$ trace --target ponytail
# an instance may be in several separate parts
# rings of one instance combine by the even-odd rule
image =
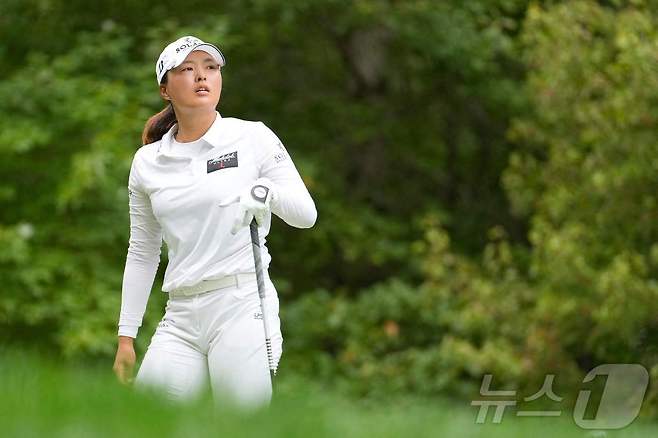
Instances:
[[[149,118],[146,123],[142,135],[142,141],[143,145],[155,142],[161,139],[177,121],[177,119],[171,100],[166,107],[162,110]],[[167,84],[168,77],[168,73],[167,71],[160,81],[162,85]]]
[[[142,135],[142,140],[143,144],[147,144],[152,143],[161,139],[177,121],[175,112],[171,103],[169,103],[164,109],[149,118],[145,125]]]

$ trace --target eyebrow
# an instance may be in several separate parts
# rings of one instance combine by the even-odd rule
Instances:
[[[212,58],[210,57],[203,59],[203,62],[209,62],[207,61],[214,62],[216,61]],[[187,60],[185,61],[183,61],[180,65],[187,63],[193,63],[193,61]]]

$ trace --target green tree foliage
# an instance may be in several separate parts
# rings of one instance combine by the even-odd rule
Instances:
[[[641,362],[657,373],[658,353],[655,347],[658,334],[658,315],[655,311],[658,294],[656,237],[658,147],[656,136],[658,78],[656,16],[653,9],[638,1],[617,9],[602,7],[592,1],[578,1],[545,10],[533,6],[529,11],[523,42],[526,46],[525,59],[530,71],[526,86],[527,94],[532,101],[533,114],[517,120],[510,133],[525,146],[512,156],[504,180],[514,211],[529,218],[531,225],[529,236],[533,249],[530,262],[529,278],[535,285],[537,317],[531,328],[533,334],[542,333],[559,341],[559,351],[574,365],[589,366],[605,362]]]
[[[489,242],[476,259],[456,253],[442,224],[430,215],[424,223],[425,237],[416,246],[425,277],[419,288],[393,280],[363,291],[357,299],[349,302],[326,294],[304,298],[290,316],[295,321],[304,321],[304,313],[315,317],[298,326],[291,337],[302,341],[295,351],[322,350],[314,359],[317,369],[328,363],[327,352],[337,359],[335,366],[364,394],[394,388],[432,393],[443,390],[466,396],[477,394],[481,374],[494,373],[500,385],[530,396],[539,389],[547,372],[557,374],[556,384],[568,400],[574,400],[586,372],[601,363],[641,363],[658,376],[656,341],[658,332],[656,266],[656,129],[657,51],[656,16],[640,3],[612,9],[587,0],[545,7],[530,6],[519,39],[528,73],[521,90],[529,100],[528,112],[513,118],[508,138],[516,145],[502,178],[510,204],[510,213],[528,224],[527,242],[515,240],[501,227],[492,227],[488,234]],[[644,411],[655,413],[656,389],[649,393]],[[317,309],[332,309],[326,315]]]

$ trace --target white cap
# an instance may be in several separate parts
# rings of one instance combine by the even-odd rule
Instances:
[[[160,55],[156,64],[156,77],[159,84],[167,71],[180,65],[191,52],[197,50],[201,50],[211,54],[222,68],[226,63],[224,56],[217,46],[204,42],[198,38],[191,36],[185,36],[167,45]]]

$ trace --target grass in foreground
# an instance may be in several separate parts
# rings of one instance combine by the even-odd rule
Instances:
[[[0,350],[0,436],[7,437],[180,437],[362,437],[573,437],[637,437],[658,436],[658,425],[639,421],[620,431],[592,432],[579,429],[565,411],[563,418],[518,418],[507,414],[499,424],[475,424],[476,410],[465,402],[450,402],[446,400],[425,400],[411,396],[366,403],[342,397],[338,393],[322,390],[319,385],[295,377],[282,375],[277,378],[274,401],[268,409],[249,414],[232,410],[217,411],[208,397],[192,404],[175,404],[153,394],[140,393],[118,385],[111,374],[110,363],[105,370],[87,367],[58,366],[30,355],[9,353]]]

